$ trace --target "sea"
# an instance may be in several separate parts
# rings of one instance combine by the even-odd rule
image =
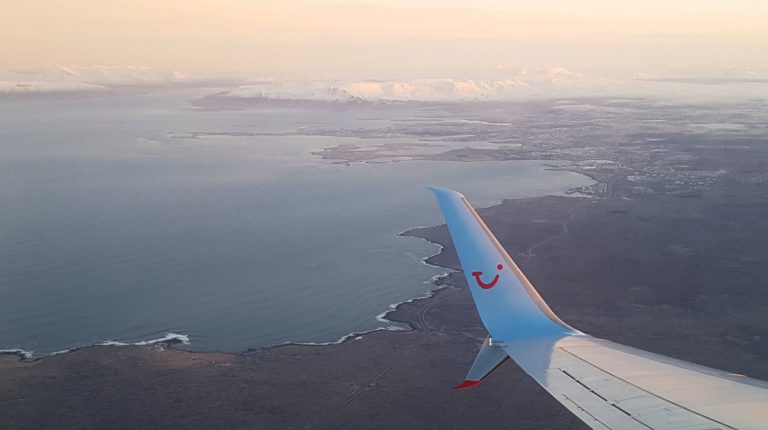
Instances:
[[[467,162],[412,160],[405,156],[384,162],[348,163],[325,159],[312,153],[339,145],[373,146],[394,141],[421,143],[413,138],[378,139],[301,134],[302,130],[333,130],[379,128],[393,121],[419,115],[418,109],[331,108],[290,106],[227,110],[202,109],[190,102],[204,92],[190,89],[128,95],[0,100],[0,350],[15,351],[34,358],[89,345],[147,343],[160,339],[178,339],[189,350],[238,352],[253,348],[290,343],[325,343],[338,341],[350,334],[379,329],[404,329],[384,317],[398,303],[426,295],[446,269],[425,264],[423,259],[440,251],[439,247],[421,239],[398,235],[409,228],[441,224],[442,220],[437,204],[425,185],[448,187],[463,192],[475,206],[493,205],[503,199],[562,194],[570,188],[591,184],[592,180],[577,173],[547,170],[542,161],[497,161]],[[444,143],[446,149],[477,144]]]

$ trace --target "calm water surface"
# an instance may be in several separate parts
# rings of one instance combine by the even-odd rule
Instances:
[[[190,138],[184,133],[212,131],[285,133],[304,128],[380,127],[393,112],[265,109],[234,112],[202,111],[189,107],[187,93],[78,100],[0,102],[0,349],[20,348],[41,355],[77,346],[113,340],[134,342],[161,337],[167,332],[190,335],[189,349],[234,351],[286,342],[328,342],[350,333],[389,325],[375,318],[392,304],[423,294],[430,288],[430,278],[444,271],[419,262],[439,249],[420,239],[396,236],[409,227],[441,223],[438,207],[424,185],[452,187],[464,192],[476,206],[490,205],[503,198],[556,194],[592,181],[578,174],[542,170],[542,163],[526,161],[465,163],[418,161],[341,166],[310,153],[339,143],[376,144],[382,141],[328,137],[278,136],[225,136]]]

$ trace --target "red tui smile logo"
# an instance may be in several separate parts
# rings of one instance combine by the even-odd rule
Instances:
[[[489,283],[484,282],[481,277],[482,277],[483,273],[482,271],[471,272],[473,277],[474,277],[477,284],[480,288],[485,289],[490,289],[494,287],[500,279],[500,275],[497,273]],[[504,268],[502,264],[499,264],[495,267],[500,271]]]

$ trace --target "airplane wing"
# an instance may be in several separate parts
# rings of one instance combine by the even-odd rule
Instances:
[[[631,348],[587,335],[567,325],[557,317],[542,299],[462,194],[446,189],[430,188],[437,197],[481,319],[489,334],[463,383],[457,389],[476,385],[509,357],[556,399],[580,419],[594,429],[684,429],[688,430],[733,429],[768,429],[768,383]]]

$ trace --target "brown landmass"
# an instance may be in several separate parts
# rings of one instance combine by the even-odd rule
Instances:
[[[407,332],[373,332],[334,346],[276,346],[237,354],[185,352],[168,345],[87,348],[34,361],[21,361],[15,356],[0,356],[0,429],[165,428],[278,429],[363,428],[480,428],[555,429],[586,428],[510,361],[477,388],[455,391],[450,388],[461,381],[485,335],[461,275],[456,273],[443,280],[444,286],[434,297],[401,305],[389,318],[410,323],[415,329]],[[768,379],[768,241],[768,201],[762,181],[747,180],[735,169],[696,199],[662,194],[633,198],[603,198],[547,197],[507,201],[479,212],[554,310],[567,322],[588,333],[647,350],[762,379]],[[447,267],[457,267],[457,261],[444,226],[412,230],[408,233],[448,246],[429,262]]]
[[[559,161],[551,167],[586,173],[599,182],[593,189],[578,190],[601,198],[549,197],[507,201],[479,212],[551,306],[565,321],[583,331],[631,346],[762,379],[768,379],[768,167],[763,106],[734,110],[738,122],[749,126],[746,135],[690,133],[689,121],[718,124],[723,118],[722,108],[643,106],[622,110],[629,101],[608,101],[599,114],[558,108],[550,102],[488,109],[474,123],[441,118],[399,123],[380,130],[340,130],[333,135],[390,138],[394,136],[463,141],[501,142],[498,148],[466,148],[411,157],[416,159],[461,161],[531,159]],[[34,361],[22,361],[11,355],[0,355],[0,429],[70,429],[219,428],[223,429],[448,428],[582,429],[587,428],[509,361],[480,386],[465,391],[450,389],[462,380],[485,335],[460,273],[443,278],[443,288],[433,297],[400,305],[388,318],[409,323],[415,329],[407,332],[373,332],[334,346],[276,346],[237,354],[185,352],[168,345],[87,348]],[[336,146],[317,155],[346,162],[377,161],[424,147],[393,145],[369,147]],[[429,262],[456,269],[457,261],[444,227],[415,229],[409,233],[447,246]]]

